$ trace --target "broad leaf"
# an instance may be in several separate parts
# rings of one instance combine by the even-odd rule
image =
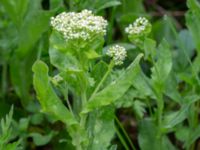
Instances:
[[[54,91],[50,83],[48,73],[48,69],[47,65],[44,62],[37,60],[33,66],[33,70],[34,74],[33,81],[34,87],[36,91],[38,99],[39,100],[42,107],[42,110],[49,113],[57,119],[63,122],[67,125],[77,124],[76,123],[76,121],[72,114],[69,111],[64,105],[58,97]]]
[[[90,133],[91,137],[91,145],[89,145],[89,149],[87,150],[103,150],[107,149],[110,144],[111,141],[113,137],[115,132],[114,121],[115,114],[114,113],[114,108],[112,107],[105,107],[100,110],[96,111],[90,115],[90,119],[88,131]]]

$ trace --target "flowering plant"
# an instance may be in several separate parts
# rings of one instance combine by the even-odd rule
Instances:
[[[106,32],[107,21],[99,16],[95,16],[90,10],[84,10],[78,13],[72,12],[66,13],[64,12],[51,19],[51,23],[53,30],[50,39],[50,47],[49,52],[51,64],[57,68],[57,74],[49,80],[48,67],[43,61],[36,61],[33,67],[34,75],[34,86],[39,100],[42,106],[43,111],[49,113],[57,120],[59,120],[66,124],[69,133],[72,139],[73,144],[77,150],[90,149],[100,150],[108,148],[115,131],[114,124],[114,117],[115,103],[130,87],[135,77],[139,72],[139,61],[143,55],[140,54],[126,70],[124,74],[110,81],[108,80],[114,70],[115,66],[123,64],[123,62],[127,55],[126,49],[124,47],[117,45],[111,47],[107,50],[106,54],[112,58],[108,65],[103,59],[104,55],[102,51],[104,40],[104,36]],[[63,100],[55,93],[54,88],[58,89],[62,94],[65,100]],[[73,99],[69,100],[68,93],[72,94]],[[64,106],[63,102],[67,102],[67,107]],[[98,77],[102,75],[102,79]]]

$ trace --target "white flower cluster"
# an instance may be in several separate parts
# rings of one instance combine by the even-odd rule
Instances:
[[[93,11],[85,10],[80,11],[82,12],[77,13],[73,12],[69,12],[69,13],[64,12],[56,16],[51,18],[51,24],[54,29],[63,34],[64,38],[67,40],[77,40],[79,39],[84,40],[88,40],[94,37],[95,36],[99,36],[97,35],[104,36],[106,33],[106,27],[108,23],[107,22],[103,17],[99,16],[95,16],[92,12]]]
[[[117,45],[110,47],[107,52],[106,54],[109,56],[113,58],[115,66],[116,65],[122,65],[124,60],[125,60],[125,59],[127,55],[126,49],[124,47]]]
[[[125,28],[125,32],[131,35],[138,35],[142,33],[147,30],[148,30],[149,27],[151,27],[151,25],[147,19],[143,17],[138,17],[140,18],[136,19],[134,23],[129,25],[129,26]]]

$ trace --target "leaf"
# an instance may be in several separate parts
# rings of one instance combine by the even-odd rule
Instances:
[[[38,50],[36,44],[42,36],[43,33],[49,29],[49,20],[52,14],[52,12],[44,11],[41,10],[39,6],[41,1],[36,0],[33,4],[31,2],[29,5],[29,10],[22,23],[19,29],[19,33],[17,35],[17,47],[13,53],[13,55],[9,62],[10,66],[11,78],[12,83],[17,94],[20,97],[22,105],[26,108],[32,98],[29,93],[31,82],[32,84],[32,77],[31,66],[32,66],[38,52]],[[35,48],[37,49],[32,49]]]
[[[191,33],[196,46],[198,53],[200,50],[200,44],[199,40],[200,34],[200,25],[199,27],[200,21],[200,5],[198,1],[196,0],[188,0],[187,2],[188,8],[189,6],[189,10],[186,14],[186,24],[189,29],[189,30]]]
[[[33,82],[34,87],[37,94],[38,99],[42,107],[42,110],[49,113],[57,119],[63,122],[67,125],[69,126],[77,123],[75,119],[71,113],[69,111],[63,104],[56,94],[55,93],[50,83],[48,73],[48,69],[47,65],[43,62],[38,60],[34,63],[33,68],[32,67],[34,73]]]
[[[175,133],[177,139],[181,141],[182,142],[188,141],[187,140],[189,136],[189,131],[190,133],[189,127],[184,126],[180,125],[182,126],[178,126]]]
[[[175,70],[178,72],[184,72],[186,68],[187,69],[189,64],[188,59],[188,58],[192,58],[192,57],[194,54],[195,46],[191,33],[187,30],[181,30],[178,35],[177,44],[176,42],[177,47],[177,51],[174,52],[176,52],[175,54],[175,58],[173,59],[176,59],[175,64]]]
[[[31,133],[30,132],[29,137],[32,137],[33,138],[33,142],[34,142],[36,146],[41,146],[45,145],[50,142],[50,141],[53,137],[55,134],[55,132],[53,131],[51,132],[47,135],[42,135],[39,133]]]
[[[174,101],[181,104],[182,97],[181,96],[178,90],[178,86],[179,82],[176,76],[176,73],[172,72],[171,71],[170,75],[166,81],[166,85],[164,93],[166,94],[164,95],[166,95]]]
[[[134,101],[133,105],[133,109],[136,115],[137,117],[138,115],[138,118],[142,119],[144,115],[144,113],[147,111],[145,110],[146,104],[138,100],[137,100],[135,101]]]
[[[155,56],[156,45],[156,41],[152,40],[153,39],[146,38],[144,42],[144,47],[145,55],[145,59],[146,59],[150,56],[148,55]]]
[[[53,65],[60,70],[65,71],[80,71],[79,67],[77,66],[79,65],[78,61],[74,56],[69,53],[60,51],[55,49],[56,48],[50,48],[49,51],[50,60],[52,65]]]
[[[164,135],[159,137],[158,132],[158,127],[150,120],[145,119],[139,123],[139,134],[138,138],[139,142],[139,147],[140,145],[141,150],[149,150],[149,146],[154,150],[175,150],[175,148],[167,137],[165,136]]]
[[[143,72],[141,72],[135,76],[134,80],[133,85],[137,90],[140,94],[141,95],[145,96],[143,97],[149,97],[147,96],[154,98],[155,98],[155,95],[151,87],[150,83],[150,79],[148,77],[147,78]]]
[[[13,129],[11,125],[12,125],[13,111],[14,110],[13,106],[12,106],[9,112],[6,116],[4,116],[6,117],[1,119],[0,134],[0,149],[3,150],[17,150],[15,149],[19,148],[20,140],[19,140],[15,142],[10,142],[11,138],[12,140],[13,133]]]
[[[39,10],[31,10],[36,12],[32,13],[29,13],[24,21],[23,26],[22,26],[19,34],[18,48],[16,51],[17,55],[21,58],[25,57],[33,47],[36,43],[41,37],[42,34],[49,29],[49,20],[52,15],[52,12],[47,12]],[[34,18],[36,19],[33,19]]]
[[[115,115],[114,112],[114,108],[112,107],[105,107],[100,110],[94,112],[90,115],[90,119],[88,131],[91,136],[90,138],[91,140],[91,145],[88,146],[88,150],[103,150],[107,149],[111,142],[112,138],[113,138],[115,133],[114,120]],[[93,133],[90,133],[91,132]]]
[[[20,27],[21,24],[23,20],[23,16],[24,17],[28,7],[29,1],[30,0],[1,0],[0,3],[1,4],[2,4],[6,11],[6,12],[18,28],[19,27]]]
[[[187,117],[188,106],[183,106],[180,110],[173,112],[164,117],[163,126],[165,129],[170,129],[179,124],[183,122]]]
[[[123,95],[124,95],[126,91],[127,91],[134,81],[135,76],[140,72],[139,62],[143,55],[144,54],[139,54],[133,62],[127,69],[125,73],[120,77],[114,81],[109,85],[95,95],[84,107],[82,113],[87,113],[95,109],[102,107],[102,106],[106,106],[111,104]]]
[[[106,72],[108,68],[108,66],[105,62],[101,61],[96,64],[95,65],[92,69],[91,74],[92,77],[94,78],[96,86],[98,83],[99,83],[102,78],[102,77]]]
[[[192,145],[200,136],[200,125],[199,125],[195,128],[190,130],[186,143],[185,142],[184,147],[188,147]]]
[[[107,8],[116,6],[121,4],[121,2],[117,0],[113,0],[107,1],[104,0],[104,2],[100,1],[102,2],[102,5],[98,5],[97,9],[96,10],[97,13],[99,11]]]
[[[32,84],[32,73],[31,69],[30,69],[36,58],[36,51],[32,51],[23,59],[21,59],[15,55],[11,58],[10,67],[10,74],[12,83],[16,93],[20,98],[22,106],[26,109],[29,104],[29,103],[32,99],[29,92],[31,84]]]
[[[108,0],[110,1],[104,0],[95,0],[95,2],[92,0],[89,0],[81,2],[81,5],[79,5],[80,9],[79,7],[80,11],[82,9],[88,8],[87,9],[93,10],[96,14],[97,13],[102,10],[107,8],[117,6],[121,4],[122,3],[118,0]]]
[[[151,79],[152,77],[153,86],[156,90],[162,93],[164,89],[165,83],[169,75],[172,68],[172,58],[169,45],[168,44],[164,39],[161,44],[159,46],[157,52],[157,59],[156,63],[155,63],[153,68],[151,68],[152,72]]]
[[[109,150],[117,150],[117,145],[112,145]]]

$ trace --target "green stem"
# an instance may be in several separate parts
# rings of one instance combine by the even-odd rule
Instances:
[[[129,148],[125,141],[121,135],[118,129],[117,128],[116,126],[115,128],[117,135],[119,138],[121,142],[125,149],[125,150],[129,150]]]
[[[151,119],[153,116],[153,114],[150,102],[149,97],[147,100],[147,104],[149,109]]]
[[[128,141],[132,149],[132,150],[136,150],[136,149],[131,140],[124,128],[117,117],[115,115],[115,119],[117,123],[121,129],[123,133]]]
[[[66,83],[63,84],[65,84],[64,87],[65,85],[64,89],[62,86],[61,89],[63,94],[69,108],[69,109],[73,116],[74,116],[74,114],[70,103],[68,97],[68,89]]]
[[[5,96],[7,87],[7,64],[5,63],[3,64],[2,77],[2,99],[5,100]]]
[[[81,114],[81,118],[80,125],[83,127],[85,127],[86,121],[88,115],[87,114],[83,114],[82,116]],[[83,105],[84,107],[87,102],[86,96],[86,92],[84,91],[81,96],[82,103],[82,107]]]
[[[112,70],[113,66],[114,68],[114,63],[115,62],[111,61],[108,67],[108,68],[107,72],[106,72],[101,80],[91,95],[89,99],[89,101],[92,99],[99,90],[106,79]]]

